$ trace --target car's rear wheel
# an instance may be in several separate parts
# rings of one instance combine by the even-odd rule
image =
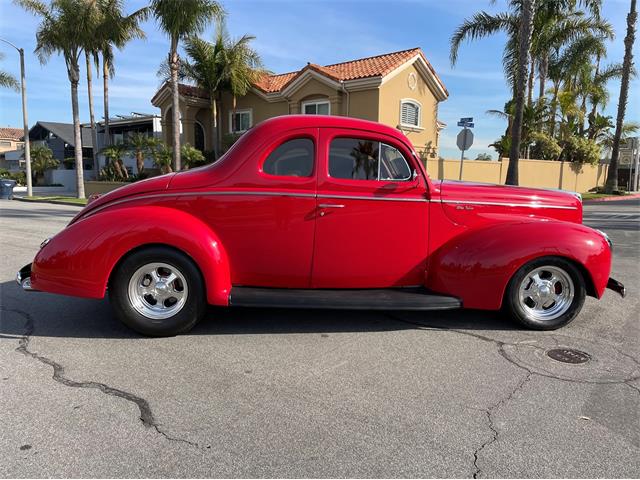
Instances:
[[[586,291],[585,281],[580,271],[570,262],[564,259],[556,257],[544,257],[529,262],[517,271],[510,282],[505,295],[504,307],[508,314],[518,322],[530,328],[540,330],[552,330],[568,324],[578,315],[585,301]]]
[[[189,331],[206,313],[206,299],[203,279],[199,270],[190,258],[178,251],[165,247],[150,247],[135,252],[124,259],[118,266],[110,282],[110,299],[116,316],[125,324],[137,332],[152,336],[170,336]]]

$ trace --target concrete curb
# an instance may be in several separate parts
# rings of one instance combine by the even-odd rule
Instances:
[[[614,195],[614,196],[598,198],[586,200],[582,203],[588,204],[590,203],[611,202],[620,201],[640,198],[640,192],[635,194],[625,195]]]
[[[63,201],[57,200],[29,200],[19,197],[14,196],[13,199],[14,200],[26,203],[44,203],[69,206],[83,208],[84,206],[85,205],[80,205]]]

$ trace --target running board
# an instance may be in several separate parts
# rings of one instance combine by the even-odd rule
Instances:
[[[387,289],[363,289],[359,290],[349,289],[332,290],[322,289],[287,289],[244,287],[232,287],[229,302],[229,306],[287,308],[330,309],[365,310],[444,310],[461,308],[462,304],[458,298],[433,293],[426,290],[417,288]]]

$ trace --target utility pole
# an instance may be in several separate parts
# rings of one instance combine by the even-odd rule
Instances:
[[[26,169],[27,195],[29,197],[33,196],[32,184],[31,165],[28,119],[26,93],[26,81],[24,59],[24,50],[18,47],[6,40],[0,38],[1,41],[9,45],[18,51],[20,57],[21,79],[21,88],[22,104],[24,140],[24,150]]]

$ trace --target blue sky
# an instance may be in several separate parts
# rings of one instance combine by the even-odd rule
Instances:
[[[441,137],[441,155],[447,158],[460,158],[454,139],[460,129],[455,124],[460,117],[472,116],[475,120],[475,142],[467,157],[474,158],[478,153],[487,152],[496,158],[495,151],[487,145],[500,136],[505,128],[504,122],[485,113],[489,109],[501,109],[508,98],[508,89],[502,76],[501,57],[504,38],[499,36],[463,45],[455,68],[451,67],[448,59],[450,34],[465,18],[482,9],[493,12],[504,10],[505,1],[465,0],[223,0],[229,31],[235,37],[249,32],[257,37],[254,43],[268,69],[278,74],[302,68],[307,62],[328,64],[420,46],[450,91],[450,98],[440,105],[440,119],[448,124]],[[25,49],[30,125],[38,120],[71,122],[69,85],[63,60],[53,56],[46,65],[41,65],[33,54],[37,20],[7,0],[0,0],[0,36]],[[112,115],[134,112],[158,112],[149,102],[159,84],[155,71],[170,47],[167,39],[150,20],[144,26],[148,39],[129,43],[116,57],[116,76],[110,85],[110,111]],[[609,49],[608,62],[621,61],[629,0],[604,0],[604,15],[614,26],[616,37]],[[0,93],[0,126],[22,126],[20,95],[4,88]],[[639,78],[632,83],[626,120],[640,122]],[[0,43],[0,50],[6,55],[0,67],[19,76],[18,53]],[[610,87],[611,99],[606,112],[615,116],[619,87],[619,82],[611,82]],[[80,98],[81,120],[88,121],[86,86],[82,81]],[[98,82],[95,86],[96,114],[102,117],[101,86]],[[140,0],[128,0],[126,5],[129,12],[144,5]],[[640,58],[640,48],[635,48],[636,59]],[[210,30],[203,35],[211,39]]]

